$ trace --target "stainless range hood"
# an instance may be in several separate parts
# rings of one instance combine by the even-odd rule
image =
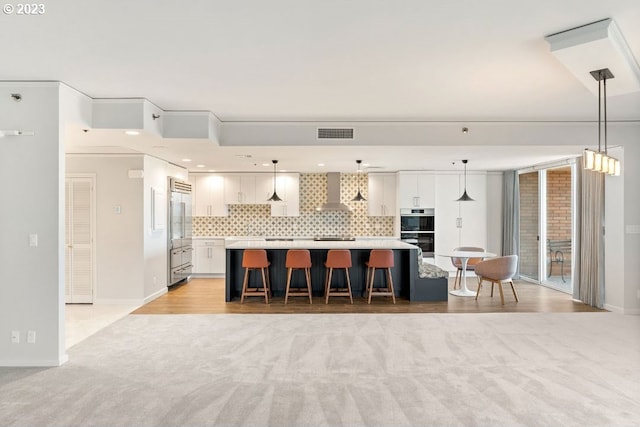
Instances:
[[[352,210],[350,207],[340,202],[340,173],[333,172],[331,173],[327,173],[327,202],[321,206],[315,209],[320,212],[336,211],[351,212]]]

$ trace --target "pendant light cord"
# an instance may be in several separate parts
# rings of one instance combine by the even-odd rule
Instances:
[[[606,155],[607,153],[607,103],[607,99],[606,80],[606,76],[605,74],[603,78],[604,94],[604,151]]]
[[[602,103],[602,94],[601,96],[602,88],[602,84],[603,74],[602,70],[599,71],[598,94],[598,151],[600,154],[601,150],[601,133],[602,135],[601,127],[602,119],[601,121]]]

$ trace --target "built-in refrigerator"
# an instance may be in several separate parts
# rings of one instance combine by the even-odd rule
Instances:
[[[169,208],[168,257],[169,261],[168,282],[168,286],[190,279],[193,267],[192,258],[193,253],[192,238],[192,219],[191,184],[173,178],[169,178]]]

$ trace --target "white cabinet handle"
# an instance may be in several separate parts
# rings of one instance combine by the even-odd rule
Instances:
[[[458,228],[462,228],[462,218],[458,217],[460,218],[456,218],[456,227]]]
[[[212,248],[207,248],[208,250],[208,258],[212,258]]]
[[[238,202],[241,203],[242,201],[242,193],[240,192],[238,192]]]

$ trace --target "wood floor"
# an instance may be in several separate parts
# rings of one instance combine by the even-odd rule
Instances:
[[[224,296],[224,279],[206,279],[198,278],[184,284],[173,286],[166,294],[135,310],[132,314],[169,314],[266,313],[484,313],[507,312],[571,312],[602,311],[572,300],[570,295],[537,285],[517,280],[516,286],[520,302],[516,302],[509,287],[505,286],[505,304],[501,305],[497,288],[492,299],[490,295],[490,286],[484,286],[477,302],[473,297],[458,297],[450,295],[448,302],[411,302],[402,298],[397,298],[397,302],[394,306],[386,296],[374,299],[370,306],[363,297],[354,297],[354,305],[348,304],[348,297],[332,297],[327,306],[324,302],[324,298],[315,297],[311,306],[307,297],[290,297],[286,306],[283,298],[274,298],[267,306],[263,298],[253,297],[240,304],[239,299],[226,304]],[[451,290],[453,279],[449,284]]]

